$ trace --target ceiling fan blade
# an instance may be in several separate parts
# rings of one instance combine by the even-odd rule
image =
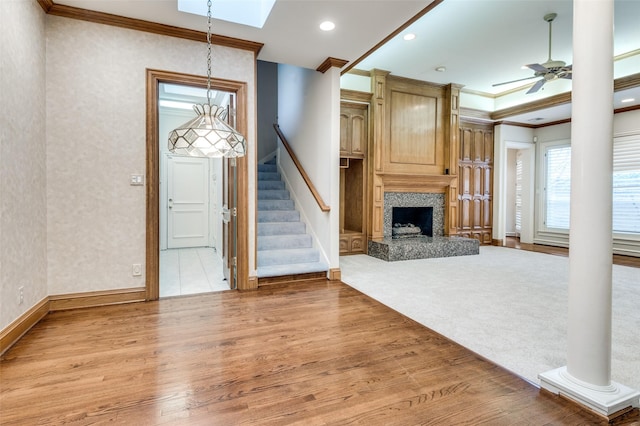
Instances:
[[[494,84],[491,86],[494,87],[521,81],[527,80],[538,77],[534,75],[535,76],[532,76],[524,78],[514,80],[500,83]]]
[[[544,78],[543,78],[539,80],[525,93],[527,94],[534,93],[538,91],[545,83],[547,80]]]
[[[527,64],[526,67],[540,73],[546,73],[550,71],[545,67],[540,64]]]
[[[572,79],[572,65],[567,65],[569,66],[564,67],[558,72],[557,73],[558,78],[568,79]]]

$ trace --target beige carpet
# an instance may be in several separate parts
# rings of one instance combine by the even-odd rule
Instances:
[[[568,303],[568,258],[564,257],[493,246],[481,246],[479,255],[394,262],[386,262],[366,255],[344,256],[340,259],[342,281],[416,321],[444,335],[534,383],[539,384],[537,374],[566,365],[566,330]],[[632,388],[640,390],[640,269],[613,265],[613,317],[612,380]]]

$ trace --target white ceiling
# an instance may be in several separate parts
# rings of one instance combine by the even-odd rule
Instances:
[[[572,0],[444,0],[376,52],[356,64],[355,68],[365,70],[376,68],[387,70],[396,75],[444,84],[452,82],[463,85],[466,90],[498,96],[505,91],[536,80],[493,88],[492,84],[530,76],[532,71],[520,69],[523,64],[545,62],[548,55],[548,25],[542,17],[551,11],[559,14],[553,23],[552,58],[571,64]],[[315,69],[328,57],[348,60],[349,66],[431,4],[433,0],[278,0],[262,29],[217,20],[213,22],[213,33],[265,44],[257,59]],[[206,31],[206,18],[177,11],[177,0],[53,0],[57,3],[200,31]],[[640,0],[615,0],[615,55],[640,49]],[[570,109],[565,106],[509,119],[531,124],[531,118],[544,118],[535,124],[570,117]],[[547,83],[542,91],[513,102],[521,103],[570,90],[570,81],[562,80]],[[616,64],[616,77],[640,72],[640,53]],[[325,19],[337,23],[333,32],[322,32],[318,26]],[[401,39],[406,32],[413,32],[418,36],[410,43]],[[636,97],[636,104],[640,102],[640,89],[632,89],[636,92],[624,94]],[[213,0],[214,11],[217,2],[242,0]],[[438,67],[446,67],[446,72],[434,71]]]
[[[328,57],[354,61],[426,7],[432,0],[278,0],[262,29],[213,19],[212,33],[265,44],[257,59],[273,62],[289,64],[307,68],[316,69]],[[178,11],[177,0],[54,0],[55,3],[88,9],[148,21],[206,32],[207,22],[205,17]],[[319,29],[319,23],[330,19],[337,25],[333,32],[325,32]],[[240,2],[244,0],[213,0],[212,7],[215,11],[216,4],[225,1]]]

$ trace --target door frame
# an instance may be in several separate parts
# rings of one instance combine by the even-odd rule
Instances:
[[[145,274],[146,300],[157,300],[159,296],[160,223],[159,218],[159,123],[158,104],[159,84],[164,83],[184,85],[207,88],[207,77],[159,70],[146,69],[146,223],[146,261]],[[248,240],[248,177],[247,156],[236,158],[237,183],[236,252],[237,261],[236,274],[236,289],[249,289]],[[247,83],[230,80],[211,78],[211,89],[235,93],[236,97],[236,128],[242,135],[247,135]]]

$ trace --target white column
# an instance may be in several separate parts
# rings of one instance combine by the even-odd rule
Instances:
[[[607,417],[611,417],[622,410],[639,404],[640,393],[611,381],[612,261],[612,154],[613,132],[613,0],[573,0],[573,61],[571,147],[571,201],[569,271],[569,301],[567,366],[540,375],[542,387],[555,393],[561,393]]]

